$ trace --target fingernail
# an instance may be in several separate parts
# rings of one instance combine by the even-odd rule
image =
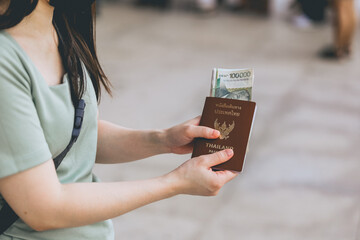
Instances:
[[[229,157],[233,155],[233,150],[231,149],[226,149],[226,151],[225,149],[226,153]]]
[[[217,130],[213,130],[213,131],[212,135],[215,136],[219,136],[220,134],[221,133]]]

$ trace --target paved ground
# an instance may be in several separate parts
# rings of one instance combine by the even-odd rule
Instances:
[[[259,104],[249,153],[244,172],[234,181],[227,185],[217,197],[211,198],[180,196],[147,206],[115,219],[117,239],[136,240],[140,239],[219,240],[223,239],[270,240],[351,240],[360,239],[359,209],[360,180],[360,46],[356,47],[354,56],[350,59],[337,62],[319,60],[314,53],[332,40],[329,26],[299,31],[279,19],[260,19],[254,16],[221,13],[211,17],[202,17],[186,12],[170,12],[164,13],[148,10],[139,10],[121,5],[105,5],[98,21],[98,41],[99,53],[105,69],[114,84],[114,99],[105,96],[100,107],[101,117],[128,127],[145,129],[167,127],[199,115],[209,90],[211,69],[215,67],[237,68],[254,67],[256,74],[253,99]],[[143,179],[163,174],[173,169],[190,156],[161,155],[140,162],[115,166],[97,166],[95,170],[104,181]]]

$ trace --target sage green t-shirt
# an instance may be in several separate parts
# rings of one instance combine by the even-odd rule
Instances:
[[[69,85],[65,74],[61,85],[49,86],[23,50],[11,36],[4,31],[0,31],[0,179],[15,174],[43,163],[56,156],[64,150],[70,140],[74,121],[74,109],[71,99]],[[85,115],[80,136],[57,170],[57,174],[61,183],[88,182],[93,182],[98,180],[92,173],[92,169],[95,162],[97,139],[97,102],[94,89],[88,75],[87,76],[86,92],[83,97],[86,103]],[[110,220],[87,226],[39,232],[34,231],[20,219],[0,236],[0,240],[18,239],[35,240],[106,240],[114,239],[113,227]],[[3,204],[3,199],[0,194],[0,209]]]

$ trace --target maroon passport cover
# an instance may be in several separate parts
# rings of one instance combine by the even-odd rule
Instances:
[[[220,131],[221,135],[218,139],[205,139],[201,138],[195,139],[192,157],[213,153],[224,149],[231,148],[234,152],[234,156],[228,161],[222,164],[212,167],[216,170],[231,170],[241,172],[243,168],[246,152],[255,112],[256,106],[255,102],[213,97],[207,97],[205,103],[200,123],[201,126],[211,127]]]

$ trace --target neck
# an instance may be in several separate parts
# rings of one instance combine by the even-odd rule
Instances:
[[[27,32],[27,35],[34,36],[35,36],[52,37],[54,32],[54,28],[52,24],[53,14],[54,8],[49,4],[49,0],[39,0],[39,1],[36,7],[32,13],[26,17],[16,26],[13,28],[18,28],[18,30],[26,30],[21,32]],[[31,31],[28,30],[31,29]]]

